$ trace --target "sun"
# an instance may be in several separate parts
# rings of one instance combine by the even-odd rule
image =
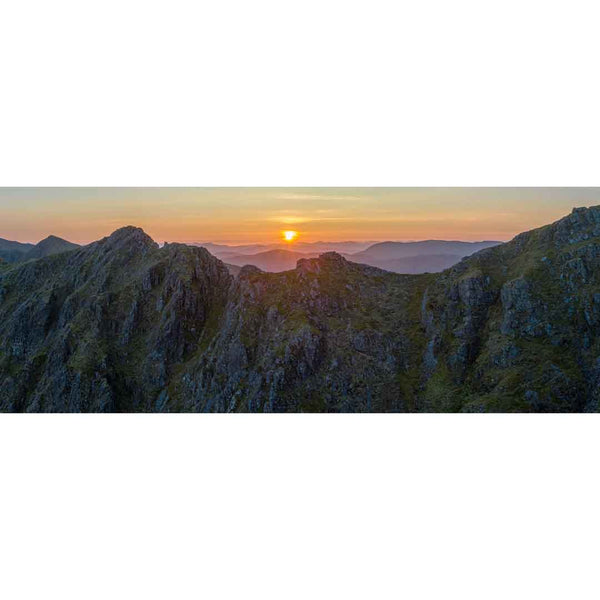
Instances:
[[[293,242],[298,236],[298,231],[288,230],[282,232],[284,240],[288,242]]]

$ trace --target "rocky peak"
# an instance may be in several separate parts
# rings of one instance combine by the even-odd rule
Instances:
[[[556,222],[553,226],[555,237],[555,241],[558,245],[578,243],[594,237],[600,236],[600,206],[588,207],[575,207],[570,214]]]
[[[338,253],[334,251],[330,251],[320,255],[318,260],[323,264],[343,266],[347,264],[348,261]]]
[[[318,273],[325,269],[342,269],[348,266],[348,261],[337,252],[328,252],[321,254],[318,258],[304,259],[297,260],[296,270],[303,274],[310,273]]]
[[[116,250],[124,248],[135,250],[135,249],[145,251],[152,249],[157,249],[158,245],[141,228],[132,226],[126,226],[114,231],[109,237],[104,240],[109,247]]]
[[[79,245],[68,241],[54,235],[49,235],[49,236],[37,243],[25,256],[25,260],[42,258],[79,248]]]
[[[66,241],[61,238],[57,236],[53,235],[49,235],[38,243],[38,245],[60,241]]]
[[[569,215],[560,221],[568,221],[575,225],[587,226],[600,223],[600,206],[595,206],[591,207],[574,207]]]

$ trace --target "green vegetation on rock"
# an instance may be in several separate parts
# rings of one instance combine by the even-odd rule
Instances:
[[[439,274],[401,275],[347,261],[335,252],[299,261],[295,269],[280,273],[264,273],[254,267],[242,267],[234,277],[225,265],[202,248],[170,243],[160,248],[142,230],[128,226],[89,246],[68,248],[48,256],[13,264],[0,263],[0,409],[6,411],[135,411],[482,412],[597,411],[600,397],[600,208],[579,209],[552,225],[521,234],[508,243],[483,250]]]

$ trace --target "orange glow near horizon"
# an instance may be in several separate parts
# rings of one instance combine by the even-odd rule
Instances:
[[[296,240],[298,236],[298,232],[293,230],[287,230],[282,232],[283,237],[286,242],[292,242]]]
[[[35,243],[51,234],[82,244],[97,240],[126,225],[139,226],[157,242],[257,244],[359,241],[409,241],[431,239],[476,241],[489,240],[505,241],[524,231],[548,224],[566,215],[576,206],[600,205],[600,188],[334,188],[330,187],[312,188],[101,188],[0,188],[0,238]],[[299,235],[287,240],[283,234],[295,230]]]

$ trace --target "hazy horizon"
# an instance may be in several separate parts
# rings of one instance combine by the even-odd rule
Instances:
[[[0,188],[0,238],[34,244],[52,234],[80,244],[86,244],[106,236],[122,226],[133,225],[141,227],[157,242],[209,243],[230,245],[281,244],[283,231],[290,230],[298,234],[289,246],[318,242],[327,243],[432,240],[481,241],[486,240],[507,241],[520,232],[548,224],[569,213],[573,207],[600,204],[600,188],[293,188]]]

